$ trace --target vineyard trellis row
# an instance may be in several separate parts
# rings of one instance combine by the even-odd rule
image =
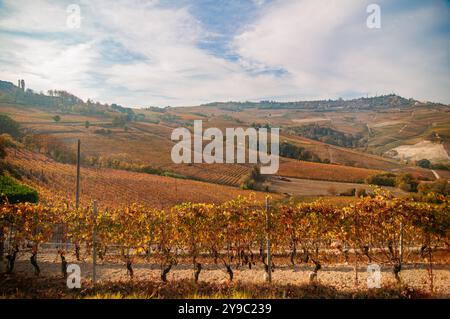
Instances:
[[[292,202],[272,204],[270,210],[270,226],[266,227],[266,209],[264,203],[259,202],[253,197],[240,197],[222,204],[185,203],[166,210],[150,208],[135,204],[119,209],[99,209],[94,219],[91,206],[76,208],[63,202],[32,204],[28,203],[10,204],[6,202],[0,206],[0,221],[1,241],[7,241],[7,271],[12,272],[17,254],[22,247],[31,248],[31,262],[38,276],[40,271],[37,258],[40,245],[55,239],[62,242],[70,242],[89,251],[93,249],[92,229],[96,230],[96,251],[99,258],[104,256],[108,247],[119,247],[129,275],[133,277],[133,257],[151,255],[157,259],[161,267],[161,280],[165,282],[169,273],[180,257],[189,257],[192,262],[195,281],[199,279],[202,265],[199,261],[200,256],[209,256],[216,263],[223,264],[231,282],[233,278],[232,263],[236,261],[251,268],[258,262],[263,263],[267,273],[268,267],[264,246],[267,235],[270,240],[272,252],[287,253],[293,265],[298,258],[314,265],[314,278],[323,265],[322,253],[325,248],[339,250],[347,260],[350,250],[357,256],[364,256],[368,260],[391,265],[395,277],[399,280],[403,260],[407,261],[412,251],[418,247],[422,255],[426,255],[429,262],[428,269],[432,285],[432,254],[439,247],[449,247],[450,217],[449,198],[440,197],[438,205],[404,198],[393,198],[388,194],[380,191],[375,196],[362,198],[353,204],[340,208],[318,201],[310,203],[296,203]],[[66,274],[65,250],[61,249],[60,254],[63,274]],[[400,251],[400,235],[403,242],[404,251]],[[79,259],[79,251],[75,254]]]

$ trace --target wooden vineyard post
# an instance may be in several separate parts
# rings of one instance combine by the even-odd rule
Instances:
[[[0,271],[3,271],[3,267],[4,251],[4,235],[3,230],[0,226]]]
[[[354,248],[355,260],[354,268],[355,274],[355,285],[357,288],[359,283],[358,276],[358,253],[356,248]]]
[[[400,267],[402,266],[403,262],[404,247],[403,246],[403,224],[401,221],[400,226],[400,231],[399,248],[399,259]]]
[[[80,139],[78,139],[77,146],[77,168],[76,187],[76,208],[77,212],[79,208],[80,186],[80,169],[81,149],[81,143]],[[79,257],[80,251],[80,247],[78,242],[75,242],[75,251],[76,257],[79,262],[80,259],[80,255]]]
[[[270,284],[272,280],[272,268],[271,251],[270,234],[269,236],[270,226],[270,215],[269,208],[268,197],[266,197],[265,205],[266,215],[266,232],[267,252],[267,259],[268,271],[268,275],[267,279]]]
[[[76,188],[76,207],[78,210],[79,206],[80,186],[80,157],[81,159],[80,153],[81,143],[79,139],[78,138],[77,151],[77,169]]]
[[[95,289],[96,279],[96,233],[96,227],[97,207],[97,203],[95,200],[93,203],[93,212],[92,216],[93,224],[92,236],[93,244],[93,253],[92,257],[93,263],[93,286]]]
[[[356,247],[353,247],[354,251],[354,256],[355,260],[354,263],[355,281],[355,285],[357,288],[359,284],[358,275],[358,252]],[[359,231],[358,216],[355,210],[355,219],[354,224],[356,237],[359,238]]]

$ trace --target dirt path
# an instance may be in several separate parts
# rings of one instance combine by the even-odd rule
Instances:
[[[434,170],[431,170],[436,179],[440,179],[440,177],[438,173]]]
[[[330,265],[324,265],[318,273],[318,281],[323,284],[332,286],[340,290],[349,291],[355,288],[355,273],[353,264],[337,263]],[[279,264],[275,269],[272,277],[274,283],[300,285],[309,283],[309,274],[312,270],[312,265],[300,264],[295,266],[287,265],[281,265],[275,258],[275,262]],[[401,275],[404,284],[425,291],[429,290],[429,279],[426,264],[407,264],[402,268]],[[104,263],[100,261],[96,273],[99,281],[123,281],[129,280],[125,266],[123,262],[112,262]],[[435,292],[450,298],[450,264],[435,264],[433,268]],[[251,270],[247,267],[233,268],[234,276],[234,281],[253,283],[264,283],[264,273],[263,265],[257,264]],[[151,262],[137,262],[133,264],[134,274],[134,280],[149,279],[159,281],[161,272],[158,264]],[[210,263],[204,263],[203,270],[200,275],[200,280],[207,282],[228,282],[228,276],[223,266]],[[49,276],[61,274],[61,265],[55,253],[39,255],[38,262],[41,269],[41,276]],[[169,281],[184,279],[193,277],[192,265],[183,263],[175,266],[168,276]],[[84,262],[76,262],[73,256],[67,255],[67,262],[77,264],[81,267],[82,279],[92,279],[92,263],[88,260]],[[16,264],[15,272],[30,275],[34,272],[28,258],[28,254],[23,254]],[[367,263],[361,261],[358,271],[358,288],[367,289]],[[381,284],[385,285],[396,282],[389,266],[381,265]]]

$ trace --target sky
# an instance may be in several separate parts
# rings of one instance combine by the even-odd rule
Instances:
[[[423,101],[450,103],[450,1],[382,0],[284,0],[116,0],[67,1],[37,0],[0,0],[0,79],[16,83],[18,79],[25,79],[26,86],[38,92],[53,89],[66,90],[82,98],[131,107],[164,106],[188,106],[217,101],[253,101],[266,100],[289,101],[320,99],[352,98],[394,93]],[[366,20],[371,13],[366,10],[371,2],[380,6],[380,28],[368,28]],[[79,6],[79,28],[75,23],[73,5]]]

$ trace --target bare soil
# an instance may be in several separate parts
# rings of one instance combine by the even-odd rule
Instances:
[[[367,289],[367,261],[360,261],[357,268],[358,272],[356,280],[354,261],[350,259],[349,263],[341,262],[335,262],[323,265],[317,276],[317,283],[344,292],[350,292],[356,289]],[[274,285],[290,285],[301,286],[309,284],[309,275],[313,269],[312,265],[303,263],[292,266],[285,257],[274,257],[275,267],[272,278]],[[403,284],[419,291],[430,293],[430,282],[426,262],[415,262],[404,265],[401,274]],[[98,261],[96,273],[98,282],[118,282],[131,281],[124,262],[117,258],[108,258],[108,260]],[[446,257],[440,258],[433,264],[434,286],[434,294],[441,297],[450,298],[450,265]],[[156,260],[140,258],[133,262],[134,277],[132,281],[145,281],[160,282],[161,269]],[[238,267],[233,266],[234,282],[241,284],[265,284],[265,272],[262,264],[258,263],[249,269],[247,265]],[[204,266],[199,278],[200,282],[212,284],[225,284],[229,282],[225,268],[220,264],[215,264],[208,258],[203,258],[198,261]],[[40,278],[61,276],[61,265],[59,257],[54,253],[39,254],[38,261],[41,271]],[[173,267],[168,276],[169,283],[193,279],[193,265],[187,260],[180,260],[179,264]],[[14,273],[20,276],[33,276],[33,268],[29,261],[29,254],[23,253],[16,262]],[[78,263],[73,255],[69,254],[66,257],[69,264],[74,263],[80,266],[82,279],[89,282],[92,277],[92,263],[89,257]],[[396,283],[390,265],[381,265],[381,287],[391,286]]]

